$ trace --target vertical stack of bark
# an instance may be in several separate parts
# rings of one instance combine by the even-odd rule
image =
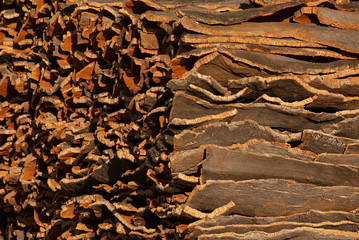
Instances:
[[[21,0],[5,0],[0,3],[0,234],[7,239],[157,239],[161,238],[240,239],[288,239],[298,236],[326,239],[357,239],[358,223],[357,216],[359,181],[359,115],[359,60],[359,6],[356,2],[308,1],[213,0],[201,1],[134,0],[122,1],[96,0],[79,1]]]
[[[203,219],[190,224],[186,232],[189,239],[290,239],[294,238],[313,239],[358,239],[359,162],[358,67],[358,20],[359,14],[354,3],[339,6],[331,2],[300,2],[261,3],[264,7],[216,13],[190,9],[178,10],[182,17],[177,24],[186,31],[180,38],[181,47],[188,46],[194,48],[178,55],[173,60],[173,79],[167,85],[175,93],[169,123],[174,132],[173,143],[174,151],[169,156],[172,175],[196,177],[199,185],[190,193],[186,203],[177,208],[184,218]]]

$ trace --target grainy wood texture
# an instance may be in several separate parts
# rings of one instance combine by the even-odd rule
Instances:
[[[283,239],[358,239],[359,100],[359,2],[347,0],[294,1],[290,0],[117,0],[5,0],[0,2],[0,239]]]

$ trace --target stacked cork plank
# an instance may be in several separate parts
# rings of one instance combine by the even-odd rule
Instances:
[[[114,1],[103,0],[4,0],[0,5],[0,239],[272,239],[359,239],[359,63],[359,3],[354,1],[218,0],[195,1],[141,0]]]

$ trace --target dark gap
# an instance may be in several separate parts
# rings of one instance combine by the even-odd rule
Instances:
[[[330,113],[335,113],[340,110],[333,108],[318,108],[320,107],[316,108],[304,107],[305,110],[310,111],[316,113],[323,113],[321,112]]]
[[[288,55],[282,55],[288,57],[289,57],[294,59],[308,62],[321,63],[328,63],[333,62],[338,60],[340,59],[329,57],[313,56],[304,56],[292,55],[286,54]]]
[[[294,12],[298,11],[302,6],[296,6],[294,7],[286,8],[278,11],[268,16],[261,16],[250,19],[248,22],[281,22],[293,16]]]
[[[152,11],[157,11],[157,9],[151,7],[145,4],[144,2],[140,1],[129,1],[125,4],[133,11],[133,13],[137,14],[141,14],[151,10]]]
[[[359,77],[359,74],[354,74],[353,75],[349,75],[342,77],[337,78],[339,79],[346,79],[350,77]]]
[[[294,142],[289,142],[289,143],[292,149],[293,148],[297,147],[303,142],[300,141],[292,141]]]

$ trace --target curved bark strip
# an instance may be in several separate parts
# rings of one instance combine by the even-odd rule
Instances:
[[[263,126],[268,126],[272,128],[283,129],[294,132],[300,132],[306,129],[319,129],[326,126],[329,126],[334,123],[337,123],[352,115],[352,112],[344,112],[340,114],[330,113],[316,113],[304,110],[304,109],[271,104],[269,103],[250,103],[248,104],[236,103],[221,105],[217,104],[213,104],[204,100],[182,93],[176,93],[174,100],[175,107],[171,110],[170,121],[175,118],[192,119],[199,118],[205,116],[215,115],[235,108],[239,113],[231,118],[231,121],[235,121],[252,120]]]
[[[337,29],[309,24],[286,23],[282,22],[272,22],[265,23],[246,22],[238,25],[222,26],[214,26],[198,23],[188,18],[184,17],[178,22],[187,30],[208,35],[213,35],[258,37],[291,38],[321,44],[325,46],[333,47],[345,51],[353,53],[359,53],[359,44],[356,38],[356,31],[347,29]]]
[[[231,37],[228,39],[220,36],[215,42],[201,43],[197,43],[185,42],[189,45],[197,49],[199,48],[222,47],[230,49],[236,49],[266,53],[288,55],[298,56],[313,57],[322,57],[342,59],[356,59],[356,57],[349,54],[339,52],[328,49],[323,48],[305,47],[301,47],[305,44],[302,42],[298,43],[299,47],[293,46],[284,46],[287,45],[295,45],[295,41],[292,41],[288,39],[282,41],[282,39],[248,38],[237,38]],[[269,41],[265,44],[258,44],[262,41],[264,42]],[[196,38],[195,42],[199,41]],[[250,42],[248,43],[241,43],[243,42]]]
[[[338,28],[345,29],[353,29],[358,30],[359,28],[359,11],[350,12],[348,11],[340,11],[332,9],[319,7],[304,7],[294,14],[294,21],[298,18],[299,18],[303,15],[308,14],[312,14],[316,15],[320,23]]]
[[[264,16],[268,16],[280,11],[284,10],[288,11],[288,8],[298,7],[304,3],[299,1],[300,2],[290,2],[258,8],[251,8],[238,11],[220,12],[215,13],[211,13],[192,10],[178,10],[178,13],[183,16],[185,16],[198,22],[199,22],[211,25],[219,25],[217,24],[226,25],[231,25],[241,23],[257,17]]]

